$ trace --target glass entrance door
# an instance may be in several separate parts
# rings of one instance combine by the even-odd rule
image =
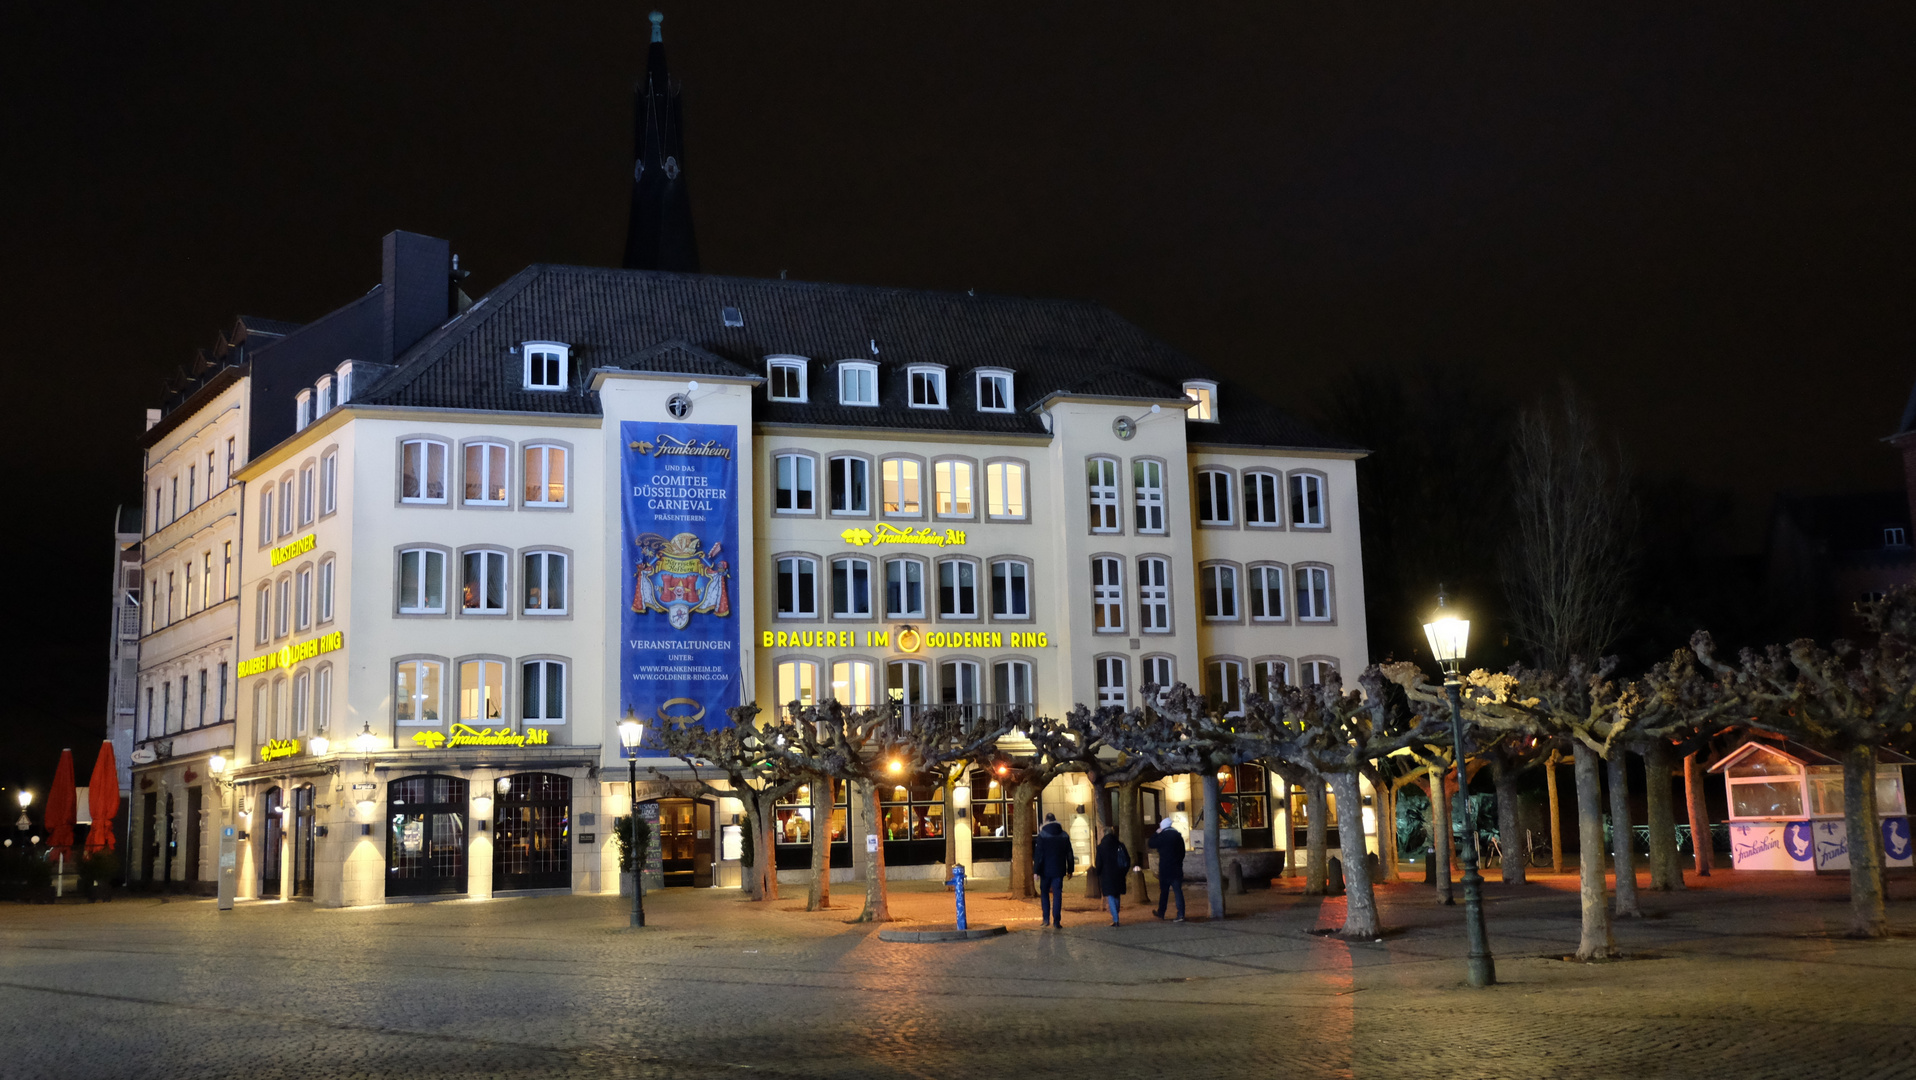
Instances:
[[[707,887],[711,886],[714,851],[713,828],[713,809],[710,803],[685,799],[666,799],[659,802],[660,812],[658,829],[664,884],[668,887]]]
[[[493,863],[495,890],[571,888],[570,778],[558,774],[530,773],[498,778],[495,785],[495,813]]]
[[[388,862],[386,895],[393,896],[455,894],[467,891],[467,781],[437,774],[396,779],[388,785]]]
[[[312,897],[314,887],[315,825],[314,786],[309,783],[294,790],[294,814],[293,847],[294,871],[292,886],[292,896]]]
[[[261,799],[259,864],[260,868],[260,899],[274,899],[279,898],[281,887],[282,850],[286,824],[284,816],[284,793],[281,788],[275,787],[268,790]]]

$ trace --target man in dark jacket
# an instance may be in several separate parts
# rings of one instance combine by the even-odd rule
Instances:
[[[1047,814],[1045,822],[1034,839],[1033,852],[1033,872],[1039,878],[1044,927],[1061,926],[1063,880],[1075,871],[1075,853],[1069,838],[1056,820],[1055,814]]]
[[[1120,924],[1120,901],[1127,887],[1127,877],[1132,865],[1128,851],[1118,837],[1115,827],[1107,825],[1104,829],[1104,835],[1095,853],[1095,868],[1113,927]]]
[[[1153,914],[1159,918],[1164,918],[1168,899],[1174,892],[1176,901],[1176,922],[1185,922],[1185,901],[1182,885],[1185,848],[1182,835],[1176,830],[1171,819],[1167,817],[1161,821],[1159,829],[1147,843],[1157,856],[1160,885],[1160,900]]]

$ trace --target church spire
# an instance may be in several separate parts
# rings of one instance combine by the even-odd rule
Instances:
[[[623,264],[626,269],[647,269],[695,272],[699,269],[686,175],[680,86],[669,78],[662,36],[662,12],[650,13],[651,35],[645,78],[635,92],[635,149],[628,234]]]

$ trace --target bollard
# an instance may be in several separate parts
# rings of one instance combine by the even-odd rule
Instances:
[[[962,865],[954,864],[952,868],[952,876],[944,883],[954,887],[956,910],[956,929],[963,931],[968,929],[965,894],[965,872]]]

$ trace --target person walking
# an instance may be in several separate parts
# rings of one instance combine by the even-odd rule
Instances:
[[[1169,897],[1174,894],[1176,902],[1175,922],[1185,922],[1185,899],[1183,889],[1183,863],[1185,848],[1183,837],[1173,825],[1172,819],[1168,817],[1161,821],[1159,829],[1148,842],[1148,846],[1156,853],[1160,883],[1160,898],[1153,915],[1160,919],[1164,918]]]
[[[1127,885],[1127,878],[1132,862],[1128,851],[1118,837],[1115,827],[1107,825],[1095,856],[1095,867],[1113,928],[1120,925],[1119,912],[1120,901]]]
[[[1075,856],[1070,839],[1058,823],[1054,814],[1047,813],[1044,824],[1033,841],[1033,872],[1039,878],[1044,927],[1061,927],[1063,880],[1075,872]]]

